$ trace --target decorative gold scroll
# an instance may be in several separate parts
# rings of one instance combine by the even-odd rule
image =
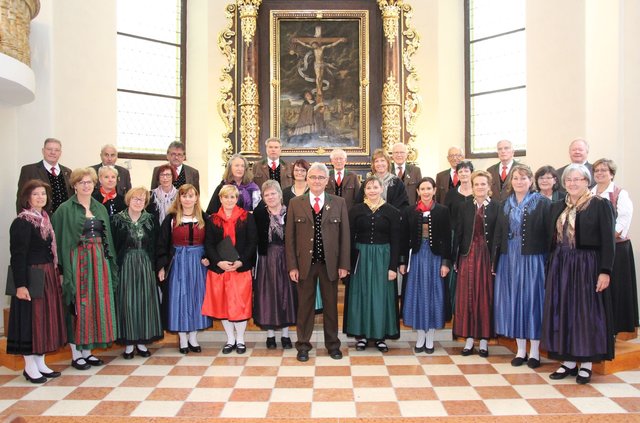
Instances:
[[[220,95],[217,104],[218,113],[222,120],[225,128],[222,135],[224,143],[221,154],[225,166],[230,157],[234,154],[234,146],[230,136],[234,129],[235,113],[235,103],[233,90],[234,86],[234,80],[231,74],[236,65],[236,51],[234,46],[235,34],[235,20],[236,8],[235,4],[230,4],[226,6],[225,13],[227,24],[225,28],[219,33],[218,40],[218,46],[221,52],[226,57],[226,62],[222,69]]]
[[[241,115],[240,120],[241,150],[240,154],[254,154],[259,151],[258,146],[259,122],[259,101],[257,84],[251,76],[246,76],[241,86],[240,111]]]
[[[400,101],[400,89],[394,75],[390,75],[383,85],[382,94],[382,148],[389,152],[395,143],[402,141],[401,134],[401,113],[402,107]]]
[[[414,163],[417,159],[418,153],[414,145],[416,138],[416,127],[417,119],[422,109],[422,97],[418,94],[419,88],[419,78],[413,61],[413,57],[420,45],[420,38],[413,25],[411,19],[413,14],[411,5],[404,3],[402,7],[404,19],[404,24],[402,33],[404,41],[404,47],[402,53],[402,61],[405,69],[408,74],[405,79],[404,113],[405,129],[409,137],[405,142],[408,148],[408,160]]]
[[[403,3],[402,0],[378,0],[378,4],[383,18],[383,30],[386,40],[390,45],[394,43],[398,36],[398,23],[400,16],[401,8]]]
[[[238,0],[240,13],[242,36],[245,44],[249,44],[252,42],[255,35],[256,27],[256,22],[258,14],[258,10],[262,0]]]

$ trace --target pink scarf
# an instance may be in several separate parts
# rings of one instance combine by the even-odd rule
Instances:
[[[32,209],[23,209],[18,215],[17,217],[25,220],[40,230],[41,237],[45,240],[50,236],[52,240],[51,248],[54,260],[54,266],[58,266],[57,247],[55,235],[49,217],[45,210],[43,210],[39,213]]]

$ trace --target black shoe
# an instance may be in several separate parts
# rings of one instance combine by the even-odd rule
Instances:
[[[236,344],[235,343],[233,344],[226,344],[222,349],[222,353],[225,354],[229,354],[236,348]]]
[[[137,347],[136,348],[137,355],[142,356],[140,357],[145,357],[145,358],[150,356],[151,354],[149,350],[142,350]]]
[[[419,347],[416,345],[414,348],[414,352],[417,353],[424,352],[426,349],[426,344]]]
[[[478,353],[480,357],[487,358],[489,356],[489,352],[488,349],[479,349],[479,351]]]
[[[71,363],[72,367],[73,367],[78,370],[86,370],[90,368],[91,366],[84,358],[80,358],[76,360],[72,360]],[[80,360],[84,361],[84,363],[80,363]]]
[[[563,365],[561,365],[561,367],[557,370],[564,369],[564,371],[562,372],[555,371],[549,375],[549,378],[555,380],[560,380],[565,378],[568,376],[577,376],[578,372],[578,370],[577,366],[573,368],[569,368]]]
[[[283,350],[284,349],[292,349],[293,347],[291,339],[288,337],[281,337],[281,342]]]
[[[333,349],[335,350],[330,350],[329,353],[330,357],[335,360],[339,360],[343,358],[343,355],[340,349]]]
[[[179,347],[179,352],[182,354],[186,354],[184,355],[188,354],[189,350],[188,347]]]
[[[526,362],[528,361],[528,355],[525,355],[525,357],[519,357],[517,356],[511,360],[511,364],[513,367],[517,367],[521,366]]]
[[[383,341],[376,341],[376,346],[379,351],[384,353],[389,351],[389,349],[385,342]]]
[[[296,357],[298,361],[303,362],[307,362],[309,359],[309,355],[308,351],[303,351],[301,350],[297,352],[297,356]]]
[[[266,341],[266,345],[267,349],[276,349],[277,347],[275,337],[267,337]]]
[[[61,376],[61,372],[55,371],[53,371],[48,373],[44,372],[40,372],[44,377],[49,378],[56,378]]]
[[[242,343],[238,343],[236,346],[236,350],[237,354],[243,354],[246,352],[246,348],[245,344]]]
[[[428,354],[433,354],[435,350],[435,348],[434,347],[430,348],[429,348],[425,346],[424,349],[425,353]]]
[[[592,374],[592,370],[588,369],[580,368],[576,378],[576,382],[579,384],[586,384],[590,382]],[[580,372],[585,372],[589,375],[587,376],[582,376],[581,377]]]
[[[533,369],[537,368],[541,366],[540,360],[533,358],[529,358],[527,364],[528,367],[532,369]]]
[[[89,355],[89,356],[85,358],[85,360],[89,365],[97,367],[97,366],[101,366],[104,364],[103,360],[100,359],[92,355]]]
[[[28,374],[25,369],[23,372],[23,376],[24,376],[26,380],[34,384],[41,384],[46,382],[47,380],[48,379],[44,376],[42,376],[38,378],[32,378],[32,377],[28,375]]]
[[[355,347],[357,351],[363,351],[366,349],[367,345],[367,340],[365,339],[358,339],[356,343],[356,347]]]
[[[463,356],[469,356],[474,354],[474,348],[472,347],[470,348],[466,348],[462,349],[461,354]]]
[[[188,347],[191,352],[197,353],[201,353],[202,349],[201,350],[201,346],[197,345],[192,345],[189,343],[188,342]]]
[[[123,352],[122,355],[125,360],[130,360],[134,358],[134,352],[132,351],[128,353],[127,352]]]

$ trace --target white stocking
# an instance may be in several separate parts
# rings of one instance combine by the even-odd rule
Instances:
[[[517,346],[517,350],[516,357],[524,358],[526,355],[526,339],[517,338],[516,341]]]
[[[244,334],[247,326],[247,320],[243,320],[245,321],[238,322],[234,322],[233,325],[235,326],[237,339],[237,343],[240,344],[245,344],[244,338]]]
[[[426,333],[426,339],[425,344],[426,348],[432,348],[434,347],[435,329],[429,329]]]
[[[51,373],[54,371],[53,370],[49,368],[46,364],[44,355],[34,355],[34,360],[37,366],[37,369],[41,372],[47,373]]]
[[[192,331],[188,333],[188,342],[193,346],[199,346],[199,344],[197,338],[197,331]]]
[[[70,343],[69,345],[72,355],[72,360],[74,360],[75,361],[80,359],[83,358],[82,352],[76,349],[76,345]],[[84,364],[84,359],[83,361],[79,364]]]
[[[538,360],[540,359],[540,354],[539,350],[540,344],[540,340],[530,340],[530,357],[535,359]]]
[[[271,338],[274,337],[275,337],[275,330],[270,329],[268,330],[267,331],[267,337]]]
[[[289,327],[286,327],[282,328],[282,337],[288,338],[289,336]]]
[[[22,357],[24,357],[25,365],[25,371],[31,378],[36,379],[37,379],[43,376],[42,375],[38,369],[37,365],[35,361],[34,355],[26,355]]]
[[[486,339],[481,339],[479,345],[479,349],[484,350],[488,350],[488,340]]]
[[[181,348],[187,348],[188,346],[187,333],[185,332],[178,332],[180,349]]]
[[[578,375],[584,377],[588,377],[589,375],[588,373],[583,371],[583,369],[592,370],[592,362],[582,362],[580,368]]]
[[[425,343],[426,335],[424,330],[417,330],[417,336],[416,343],[416,347],[420,348],[421,347],[425,345]]]
[[[234,327],[233,323],[225,319],[221,320],[224,329],[227,336],[227,344],[234,345],[236,342],[236,340],[234,332]]]
[[[472,337],[466,339],[465,348],[466,349],[472,349],[474,344],[474,338],[470,338]]]

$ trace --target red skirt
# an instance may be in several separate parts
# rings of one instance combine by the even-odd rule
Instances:
[[[204,315],[213,317],[217,319],[224,319],[232,321],[242,321],[251,318],[252,314],[252,277],[250,271],[240,272],[226,272],[219,274],[208,270],[207,275],[205,296],[201,312]]]

